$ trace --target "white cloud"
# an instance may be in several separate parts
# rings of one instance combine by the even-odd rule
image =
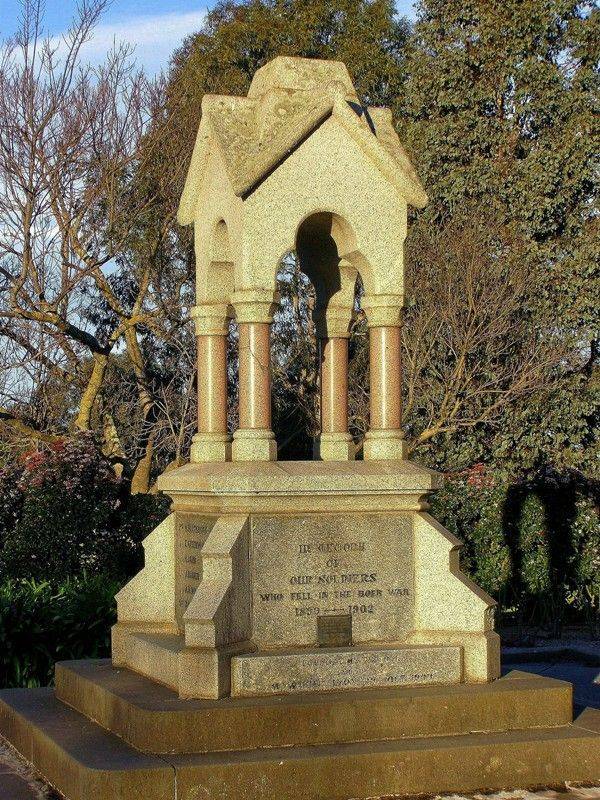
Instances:
[[[171,13],[152,16],[142,15],[98,25],[89,41],[82,47],[81,56],[83,60],[93,64],[101,62],[114,43],[128,43],[134,47],[134,57],[139,66],[144,67],[148,73],[153,74],[166,67],[173,52],[182,42],[186,36],[199,30],[205,20],[206,10],[181,13]],[[52,39],[57,45],[61,39],[59,35]]]

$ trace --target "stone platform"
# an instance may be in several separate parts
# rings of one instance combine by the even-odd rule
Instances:
[[[340,800],[402,794],[453,792],[600,781],[600,711],[588,709],[572,722],[572,690],[569,683],[515,672],[490,684],[412,687],[211,700],[182,700],[172,691],[128,670],[115,669],[107,660],[57,664],[56,690],[7,690],[0,694],[0,732],[69,800],[235,800]]]

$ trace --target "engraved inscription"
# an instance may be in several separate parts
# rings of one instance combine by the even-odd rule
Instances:
[[[176,571],[176,616],[180,625],[182,624],[182,617],[202,579],[202,561],[201,550],[215,521],[213,517],[208,517],[188,513],[178,512],[175,545]]]
[[[316,621],[320,617],[351,616],[353,642],[398,640],[411,627],[413,603],[413,560],[412,529],[407,515],[398,514],[388,518],[383,526],[379,517],[376,526],[369,514],[341,517],[302,517],[259,519],[253,525],[254,636],[259,643],[315,644]]]
[[[284,694],[308,691],[326,691],[347,689],[414,685],[459,683],[461,679],[461,652],[458,646],[437,647],[433,646],[411,649],[343,649],[339,651],[307,651],[296,654],[272,655],[268,657],[254,656],[235,657],[232,662],[233,695],[246,696],[262,694]]]

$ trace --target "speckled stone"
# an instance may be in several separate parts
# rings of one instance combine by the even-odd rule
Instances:
[[[254,516],[252,520],[253,641],[261,648],[318,644],[317,625],[319,619],[349,614],[351,618],[351,638],[353,643],[401,641],[413,628],[414,604],[414,569],[412,520],[409,513],[385,516],[373,514],[351,515]]]
[[[460,647],[414,647],[410,648],[362,647],[349,647],[306,651],[302,650],[237,656],[232,659],[232,696],[239,697],[259,695],[300,693],[314,691],[330,691],[392,686],[459,683],[462,676],[462,655]]]

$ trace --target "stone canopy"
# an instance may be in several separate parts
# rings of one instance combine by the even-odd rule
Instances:
[[[206,95],[202,102],[202,117],[177,219],[184,225],[195,223],[198,303],[232,303],[231,315],[241,319],[238,304],[244,300],[272,303],[278,266],[284,254],[297,248],[298,228],[316,214],[328,214],[329,233],[334,241],[339,265],[349,267],[338,279],[338,297],[316,297],[321,308],[348,306],[356,277],[359,273],[365,286],[367,305],[390,307],[393,316],[402,305],[403,283],[403,242],[406,235],[407,205],[423,208],[428,199],[395,131],[389,109],[362,106],[344,63],[279,56],[257,71],[246,97]],[[247,319],[249,308],[240,312]]]
[[[389,109],[361,105],[345,65],[341,62],[285,57],[278,57],[256,72],[246,98],[205,94],[202,103],[202,119],[178,215],[179,224],[186,225],[194,221],[197,201],[205,174],[212,139],[219,147],[231,185],[236,196],[243,197],[297,148],[306,137],[329,117],[334,117],[410,205],[421,208],[427,204],[427,196],[396,134]]]
[[[366,316],[372,341],[371,395],[371,426],[365,446],[366,458],[402,458],[399,385],[399,329],[404,301],[403,246],[407,231],[407,206],[423,207],[428,199],[395,131],[389,109],[367,107],[360,102],[345,64],[340,62],[279,56],[256,72],[246,97],[205,95],[198,134],[178,214],[180,224],[194,224],[197,304],[193,310],[198,340],[199,372],[208,378],[199,406],[199,425],[192,452],[193,461],[229,460],[229,439],[226,434],[225,393],[225,337],[231,318],[240,326],[240,426],[234,435],[233,460],[274,460],[275,454],[270,415],[269,330],[278,301],[277,276],[284,256],[295,250],[301,268],[315,287],[315,305],[312,316],[322,348],[322,425],[315,451],[325,461],[353,458],[353,447],[347,429],[347,340],[355,311],[355,286],[360,276],[364,290],[360,305]]]

